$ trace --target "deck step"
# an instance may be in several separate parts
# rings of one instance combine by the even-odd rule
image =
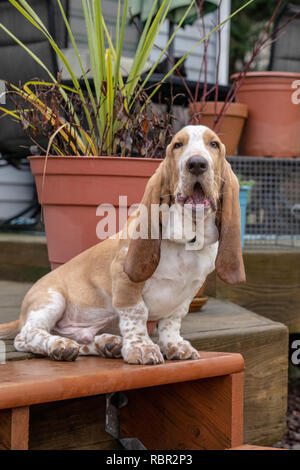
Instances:
[[[82,448],[82,437],[79,431],[72,437],[73,421],[77,419],[75,427],[82,430],[85,440],[90,426],[94,431],[92,442],[85,442],[85,448],[107,448],[107,443],[114,441],[116,446],[120,443],[111,437],[103,428],[105,421],[105,402],[108,394],[124,391],[129,403],[120,410],[120,438],[138,438],[147,449],[224,449],[243,444],[243,374],[244,362],[242,356],[238,354],[207,352],[200,352],[200,359],[192,361],[167,361],[163,364],[154,366],[132,365],[125,364],[122,360],[106,359],[95,357],[80,357],[74,362],[68,363],[52,361],[48,359],[36,359],[10,362],[0,367],[0,449],[33,449],[58,448],[57,437],[60,433],[64,448]],[[93,416],[89,415],[93,424],[86,423],[86,408],[90,410],[94,407],[98,425],[96,433]],[[99,412],[101,416],[102,428],[99,422]],[[144,425],[151,422],[151,426]]]
[[[268,445],[279,441],[283,438],[286,428],[287,393],[288,373],[288,330],[284,325],[259,315],[226,300],[210,299],[200,312],[188,314],[183,322],[182,331],[184,338],[190,341],[196,349],[219,351],[238,352],[243,356],[245,363],[244,442],[249,444]]]
[[[121,359],[111,360],[95,357],[79,357],[74,363],[58,362],[48,359],[35,359],[23,361],[14,361],[0,366],[0,409],[16,407],[93,395],[104,394],[115,392],[154,386],[171,383],[182,382],[226,375],[242,371],[244,367],[243,357],[238,354],[207,352],[201,352],[200,360],[188,361],[167,361],[163,364],[154,366],[132,365],[127,364]]]
[[[0,233],[0,279],[7,280],[11,280],[21,282],[34,282],[50,271],[50,266],[47,251],[46,237],[42,235],[35,235],[15,233]]]

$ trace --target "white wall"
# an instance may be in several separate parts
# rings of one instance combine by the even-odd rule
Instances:
[[[201,22],[196,24],[179,29],[176,35],[174,45],[174,56],[179,57],[183,56],[188,51],[195,46],[202,36],[201,29],[202,31]],[[203,58],[203,44],[200,44],[188,57],[185,63],[185,67],[187,74],[187,78],[191,80],[198,80],[200,70]],[[215,82],[216,48],[216,37],[214,34],[209,41],[208,50],[207,76],[208,82]],[[168,21],[166,21],[159,34],[157,40],[157,45],[160,47],[164,47],[168,39]],[[206,34],[216,23],[216,18],[215,14],[210,14],[205,16]],[[161,51],[155,48],[154,48],[150,56],[153,61],[157,59]]]

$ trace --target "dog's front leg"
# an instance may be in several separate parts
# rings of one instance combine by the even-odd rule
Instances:
[[[187,308],[180,308],[170,317],[160,320],[158,324],[158,338],[157,343],[167,360],[178,360],[197,359],[200,357],[198,351],[194,348],[192,346],[189,341],[184,340],[180,334],[181,325],[183,317],[187,314]]]
[[[137,304],[131,307],[121,308],[117,309],[119,316],[119,327],[123,338],[122,355],[125,361],[132,364],[158,364],[164,362],[163,357],[158,346],[150,339],[147,329],[148,310],[144,302],[141,299]]]

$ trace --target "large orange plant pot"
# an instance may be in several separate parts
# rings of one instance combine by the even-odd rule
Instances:
[[[231,103],[227,109],[219,130],[218,133],[226,148],[226,153],[231,156],[235,154],[237,149],[244,125],[248,115],[248,108],[246,104],[240,103]],[[193,119],[194,124],[199,123],[208,127],[214,130],[215,124],[215,116],[220,113],[224,105],[224,102],[218,102],[216,103],[212,101],[204,104],[200,102],[191,103],[189,106],[189,111],[191,118],[199,112],[199,122],[197,118]]]
[[[156,170],[161,161],[157,159],[109,157],[70,157],[48,156],[45,172],[45,157],[35,156],[30,158],[31,170],[35,177],[39,200],[42,205],[47,240],[49,260],[53,269],[59,266],[90,247],[101,241],[97,236],[96,229],[101,218],[96,213],[99,204],[112,204],[116,210],[117,219],[116,232],[120,229],[118,222],[119,206],[119,196],[127,196],[127,207],[141,201],[147,181]]]
[[[300,157],[300,104],[293,103],[292,97],[297,91],[293,86],[294,82],[300,80],[300,74],[283,72],[275,72],[251,72],[247,74],[236,96],[236,100],[240,102],[248,104],[249,114],[248,119],[242,136],[239,148],[239,154],[249,156],[296,157]]]

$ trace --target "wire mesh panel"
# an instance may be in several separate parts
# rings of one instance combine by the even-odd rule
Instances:
[[[280,159],[236,156],[228,158],[234,172],[243,180],[254,180],[254,184],[251,192],[251,198],[247,205],[245,236],[245,248],[289,248],[300,249],[300,160],[296,159]]]

